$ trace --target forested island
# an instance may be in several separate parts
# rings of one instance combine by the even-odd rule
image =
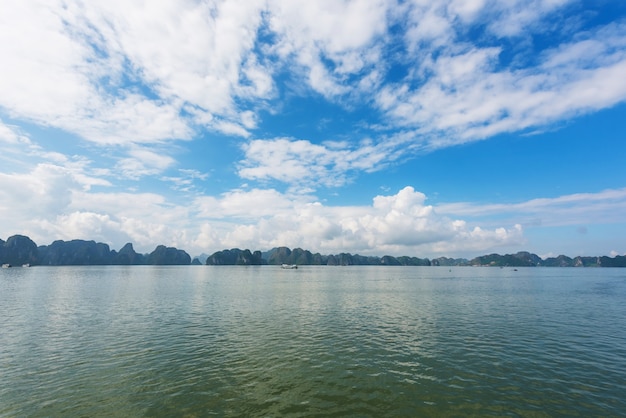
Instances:
[[[109,245],[87,240],[55,241],[51,244],[39,246],[26,235],[13,235],[5,241],[0,238],[0,263],[5,267],[26,265],[30,266],[93,265],[277,265],[285,264],[341,266],[360,265],[383,266],[483,266],[506,267],[626,267],[626,256],[579,256],[572,258],[563,255],[543,259],[536,255],[525,251],[506,255],[493,254],[480,256],[472,259],[439,257],[432,259],[407,256],[365,256],[347,253],[324,255],[297,248],[292,250],[286,247],[278,247],[265,252],[258,251],[242,250],[237,248],[218,251],[207,257],[191,257],[186,251],[158,244],[151,253],[141,254],[136,252],[131,243],[127,243],[118,251],[110,249]]]

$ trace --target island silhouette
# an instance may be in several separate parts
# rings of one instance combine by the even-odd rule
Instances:
[[[100,265],[280,265],[316,265],[339,266],[361,265],[378,266],[481,266],[506,267],[626,267],[626,256],[577,256],[573,258],[563,255],[543,259],[537,255],[526,251],[521,251],[514,254],[491,254],[476,257],[472,259],[440,257],[431,259],[412,256],[365,256],[357,254],[344,253],[324,255],[299,248],[277,247],[265,252],[234,248],[218,251],[206,257],[191,257],[186,251],[158,244],[152,252],[145,254],[137,253],[131,243],[127,243],[118,251],[110,249],[108,244],[78,239],[67,241],[57,240],[48,245],[38,245],[26,235],[13,235],[5,241],[0,238],[0,263],[4,267],[25,266]]]

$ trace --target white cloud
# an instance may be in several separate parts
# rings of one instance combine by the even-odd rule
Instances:
[[[71,240],[75,239],[94,240],[98,242],[115,240],[116,241],[114,237],[120,236],[124,237],[127,234],[121,233],[120,223],[113,220],[109,215],[90,212],[73,212],[66,215],[60,215],[53,219],[47,219],[41,220],[38,224],[39,228],[56,237],[55,239]]]
[[[484,10],[485,5],[487,4],[487,0],[452,0],[448,5],[447,9],[450,14],[459,18],[462,22],[466,24],[475,20],[479,16],[480,12]]]
[[[245,77],[246,84],[254,87],[252,92],[263,95],[271,92],[270,84],[263,68],[250,53],[255,42],[257,29],[261,22],[262,1],[248,1],[244,3],[227,1],[200,3],[191,1],[179,2],[162,2],[148,5],[138,1],[127,2],[103,1],[89,6],[83,11],[88,19],[100,27],[109,29],[103,35],[111,48],[117,47],[138,71],[142,78],[164,97],[177,97],[216,114],[227,114],[235,110],[233,99],[240,91],[241,76]],[[246,72],[242,73],[241,68],[245,63]],[[241,89],[249,94],[250,89]]]
[[[189,239],[185,231],[162,223],[158,219],[129,218],[106,214],[101,211],[94,212],[88,211],[77,211],[61,215],[54,218],[38,220],[33,223],[32,229],[34,233],[35,241],[39,244],[49,244],[53,238],[67,240],[77,239],[92,240],[109,244],[111,249],[118,250],[127,242],[133,243],[134,249],[139,252],[147,253],[151,251],[158,245],[176,246],[181,249],[188,249]]]
[[[273,48],[284,61],[294,56],[296,66],[292,66],[291,71],[301,71],[303,79],[307,81],[311,88],[329,98],[348,93],[349,89],[344,83],[347,75],[357,75],[368,77],[369,71],[379,63],[379,51],[378,38],[384,36],[387,29],[387,15],[392,2],[381,0],[372,1],[368,0],[339,1],[325,0],[312,2],[304,0],[270,0],[270,28],[278,35],[278,44]],[[330,60],[333,64],[331,69],[323,61]],[[362,70],[368,70],[362,75]]]
[[[25,135],[19,132],[19,128],[11,126],[4,124],[0,119],[0,141],[6,145],[15,145],[24,144],[29,145],[31,142],[29,138]]]
[[[525,36],[530,32],[536,31],[544,22],[546,16],[568,4],[573,2],[573,0],[515,0],[505,2],[493,1],[489,2],[489,8],[486,18],[489,19],[489,30],[498,36],[508,36],[512,37]]]
[[[5,64],[0,67],[0,98],[2,106],[10,109],[12,114],[40,120],[45,123],[53,121],[60,116],[73,114],[77,110],[76,103],[87,102],[90,94],[89,81],[83,74],[74,69],[80,68],[88,54],[77,44],[63,34],[63,21],[55,10],[62,10],[60,2],[50,2],[47,7],[26,1],[14,3],[3,2],[0,6],[0,52]]]
[[[210,177],[209,173],[203,173],[197,170],[189,169],[178,169],[179,176],[168,177],[168,176],[162,178],[162,180],[171,182],[174,189],[184,192],[190,192],[196,189],[195,181],[205,181]]]
[[[454,37],[454,33],[452,27],[452,23],[447,15],[446,17],[445,2],[427,2],[415,1],[409,6],[407,28],[405,35],[406,42],[409,49],[412,53],[422,55],[418,52],[426,45],[431,45],[437,47],[452,43]]]
[[[190,135],[188,125],[179,118],[177,109],[167,102],[153,101],[127,90],[120,89],[119,82],[111,81],[122,76],[121,71],[126,70],[120,63],[124,58],[117,55],[106,55],[111,51],[98,49],[107,45],[94,45],[94,28],[73,13],[77,9],[53,2],[42,4],[26,1],[12,4],[4,3],[0,10],[4,20],[0,27],[0,54],[9,64],[0,67],[0,105],[6,108],[13,117],[32,121],[45,126],[52,126],[73,132],[95,142],[115,143],[157,141],[169,138],[186,138]]]
[[[244,179],[275,179],[289,183],[297,183],[301,179],[307,179],[311,177],[318,179],[326,185],[332,185],[336,180],[327,176],[327,166],[333,163],[333,155],[324,147],[305,140],[294,141],[284,138],[267,141],[263,140],[253,140],[243,147],[247,159],[242,164],[238,174]]]
[[[333,187],[342,186],[350,180],[351,172],[359,170],[366,171],[378,171],[399,157],[398,150],[404,141],[391,140],[375,144],[368,140],[364,140],[357,144],[334,142],[320,145],[314,144],[307,140],[298,140],[286,138],[276,138],[269,140],[252,140],[242,146],[246,158],[240,161],[238,175],[245,179],[263,180],[276,180],[306,188],[316,189],[320,186]]]
[[[529,226],[538,225],[545,227],[588,224],[618,223],[624,220],[622,214],[626,212],[626,189],[610,189],[595,193],[580,193],[550,198],[539,198],[517,203],[493,204],[457,203],[438,205],[438,211],[443,214],[467,218],[484,219],[496,215],[501,222],[503,218]]]
[[[116,172],[121,173],[123,177],[134,179],[149,175],[156,175],[175,164],[175,160],[163,152],[155,151],[142,147],[130,147],[128,152],[129,156],[118,161],[116,165]]]
[[[70,204],[73,191],[82,187],[70,171],[62,167],[49,164],[40,164],[30,174],[10,174],[0,173],[0,202],[0,217],[5,219],[5,227],[12,229],[22,221],[35,217],[45,216],[50,213],[56,213],[61,212]]]
[[[324,253],[351,252],[404,255],[419,254],[436,254],[445,250],[459,250],[465,246],[476,250],[517,244],[523,237],[520,227],[485,229],[440,215],[434,207],[425,204],[426,196],[408,187],[394,195],[375,197],[371,206],[356,206],[330,207],[314,201],[312,196],[291,196],[272,190],[253,189],[232,191],[217,198],[199,197],[190,205],[177,205],[158,194],[144,193],[93,192],[86,188],[71,171],[58,166],[40,165],[32,173],[21,175],[0,175],[0,227],[9,234],[20,233],[28,235],[40,244],[47,244],[56,239],[92,239],[108,243],[115,250],[127,242],[134,242],[138,251],[150,251],[157,244],[175,245],[192,253],[209,252],[232,247],[266,249],[283,245],[306,248]],[[17,224],[20,231],[13,230]]]
[[[141,1],[41,2],[27,0],[0,4],[0,55],[7,64],[0,67],[0,108],[14,119],[62,129],[97,144],[115,145],[120,168],[134,177],[155,174],[175,163],[144,166],[131,155],[134,147],[191,139],[204,128],[231,136],[249,138],[260,122],[259,110],[266,110],[281,97],[282,76],[305,85],[329,99],[342,101],[348,106],[373,104],[389,131],[379,144],[405,131],[413,137],[402,152],[448,146],[501,133],[527,129],[614,105],[626,99],[626,82],[621,75],[626,69],[626,25],[618,22],[574,36],[546,24],[570,3],[566,0],[545,0],[498,2],[488,0],[421,2],[398,2],[391,0],[312,1],[274,0],[146,3]],[[390,160],[378,155],[381,148],[362,143],[369,158],[359,156],[355,145],[342,154],[360,160],[343,165],[310,143],[309,150],[318,160],[310,166],[285,155],[286,170],[283,181],[300,178],[303,169],[337,179],[325,185],[343,185],[349,175],[341,170],[368,170],[371,157],[375,165]],[[511,47],[509,38],[550,31],[563,35],[564,42],[534,57],[535,51],[521,42],[513,52],[527,67],[500,62],[502,51]],[[274,177],[250,155],[240,172],[248,180]],[[407,67],[407,76],[394,84],[384,84],[387,71],[395,64]],[[466,37],[467,31],[484,27],[485,38],[475,43]],[[386,147],[396,159],[401,147]],[[394,33],[391,28],[406,27],[403,34]]]
[[[296,200],[289,198],[275,190],[271,189],[264,190],[260,189],[254,189],[249,191],[235,190],[224,194],[219,198],[205,196],[197,198],[194,203],[199,216],[203,218],[216,219],[234,218],[248,220],[255,220],[267,217],[279,217],[292,210],[294,206],[298,201],[307,202],[311,198],[301,197]]]
[[[426,196],[407,187],[395,195],[375,197],[371,206],[325,207],[310,195],[318,187],[342,187],[359,173],[380,170],[419,150],[441,148],[502,133],[531,129],[623,102],[626,95],[626,23],[619,21],[574,34],[554,23],[569,0],[463,1],[326,0],[176,1],[147,2],[138,0],[46,1],[0,2],[0,135],[6,172],[0,173],[0,225],[5,232],[22,225],[41,239],[75,234],[111,240],[132,240],[142,246],[162,242],[207,251],[201,247],[297,245],[326,252],[349,251],[404,253],[414,251],[429,253],[491,248],[523,241],[523,226],[540,219],[544,225],[576,224],[592,216],[602,221],[615,220],[626,210],[621,190],[502,205],[451,204],[434,207],[426,204]],[[206,138],[205,129],[240,139],[244,157],[236,165],[237,174],[253,185],[214,197],[199,197],[188,206],[151,193],[120,193],[111,182],[153,175],[174,185],[175,191],[191,195],[194,181],[205,179],[212,166],[170,174],[179,166],[172,142]],[[254,131],[267,128],[261,116],[284,106],[283,97],[310,91],[345,106],[346,114],[355,108],[366,110],[363,120],[325,142],[280,137],[259,140]],[[555,46],[541,51],[528,40],[536,33],[559,39]],[[60,150],[94,150],[106,159],[98,161]],[[506,227],[481,219],[489,214],[507,218]],[[291,186],[286,194],[269,188],[275,180]],[[333,115],[323,114],[319,126],[337,123]],[[42,137],[54,133],[44,146]],[[112,190],[96,193],[102,186]]]
[[[91,115],[79,115],[79,118],[68,120],[68,128],[85,138],[103,145],[123,145],[159,143],[172,139],[190,139],[192,131],[188,123],[181,118],[179,109],[174,103],[157,100],[150,100],[140,95],[122,93],[122,96],[99,103]]]
[[[327,254],[342,252],[382,255],[451,256],[459,255],[468,256],[494,251],[504,252],[525,244],[524,223],[530,229],[538,219],[543,227],[556,227],[564,225],[585,226],[607,222],[621,222],[619,215],[626,212],[626,189],[568,195],[550,199],[535,199],[515,204],[484,205],[465,203],[428,205],[426,195],[407,186],[395,194],[374,197],[370,206],[327,206],[315,201],[313,196],[284,194],[272,189],[235,190],[216,197],[199,197],[185,205],[177,204],[161,195],[152,193],[123,193],[115,191],[93,192],[89,187],[94,182],[85,172],[89,167],[83,162],[65,167],[49,164],[41,164],[28,174],[0,174],[0,227],[6,234],[25,233],[42,245],[57,239],[94,239],[109,243],[115,250],[127,242],[133,242],[139,251],[151,251],[156,244],[175,245],[194,254],[235,247],[265,250],[277,246],[301,247]],[[194,177],[202,174],[188,173]]]
[[[136,251],[150,252],[156,245],[161,244],[187,249],[191,240],[189,233],[195,235],[194,224],[187,207],[174,204],[160,195],[152,193],[102,192],[98,193],[76,192],[72,201],[65,212],[38,225],[48,236],[56,234],[67,239],[72,238],[72,233],[79,234],[73,236],[85,239],[100,239],[118,249],[127,242],[133,242]]]
[[[196,201],[193,206],[199,208],[198,221],[203,223],[193,245],[201,248],[215,250],[234,247],[256,249],[266,249],[283,245],[305,248],[327,254],[342,252],[382,255],[453,256],[472,256],[488,252],[504,252],[511,248],[518,248],[527,243],[522,224],[540,214],[552,214],[544,220],[546,227],[563,225],[558,219],[573,225],[587,225],[615,221],[626,208],[626,190],[609,190],[600,193],[563,196],[559,198],[533,200],[520,204],[499,205],[451,204],[434,206],[426,204],[426,196],[410,187],[405,187],[396,194],[375,197],[369,206],[326,206],[305,196],[300,198],[281,194],[273,190],[236,191],[217,198],[203,198]],[[493,222],[494,215],[500,220],[499,225]],[[481,215],[492,215],[485,219]]]
[[[379,108],[399,125],[415,130],[416,140],[424,142],[428,147],[437,148],[484,138],[503,132],[512,132],[543,125],[580,114],[612,106],[626,99],[626,80],[621,76],[626,70],[626,46],[623,39],[626,32],[626,25],[614,24],[597,31],[579,35],[579,39],[542,53],[538,66],[521,69],[501,68],[499,60],[500,49],[493,47],[482,48],[463,46],[460,51],[447,47],[436,59],[425,63],[430,75],[416,88],[409,87],[412,80],[383,88],[378,94],[377,101]]]
[[[236,101],[268,98],[275,93],[270,72],[252,51],[262,17],[263,1],[241,3],[225,1],[211,4],[192,2],[162,2],[148,5],[138,1],[48,2],[25,1],[13,4],[3,3],[0,7],[0,53],[5,63],[0,69],[0,106],[13,118],[62,129],[97,144],[117,145],[120,152],[128,146],[132,157],[118,163],[135,176],[154,173],[137,166],[132,154],[133,144],[149,144],[191,139],[198,124],[230,135],[249,136],[247,129],[254,129],[257,123],[254,109],[240,109]],[[164,165],[153,165],[154,170]]]
[[[247,137],[250,135],[247,129],[242,126],[241,124],[233,122],[222,120],[217,120],[211,125],[214,129],[224,134],[234,136]]]
[[[194,206],[202,208],[199,216],[212,220],[211,234],[206,237],[215,245],[221,243],[223,248],[246,245],[254,249],[264,249],[283,245],[306,248],[324,253],[334,253],[348,251],[379,255],[386,254],[404,255],[417,254],[438,254],[447,251],[459,252],[463,248],[479,250],[517,244],[523,240],[523,233],[519,224],[507,229],[501,227],[490,230],[478,227],[469,227],[466,222],[451,219],[437,214],[436,209],[425,204],[426,197],[407,186],[395,195],[375,197],[371,206],[326,207],[317,202],[312,202],[305,199],[293,200],[272,190],[241,191],[225,195],[220,199],[208,198],[198,201]],[[238,219],[239,223],[233,223],[233,219]]]

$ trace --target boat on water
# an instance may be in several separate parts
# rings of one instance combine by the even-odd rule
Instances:
[[[281,267],[283,269],[296,269],[298,268],[296,264],[282,264]]]
[[[2,264],[2,268],[9,268],[12,266],[8,263],[4,263],[6,264]]]

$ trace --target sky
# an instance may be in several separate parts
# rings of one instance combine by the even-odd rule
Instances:
[[[23,233],[42,246],[57,240],[86,239],[106,243],[117,250],[130,241],[138,252],[150,252],[159,244],[185,249],[191,256],[233,248],[265,251],[282,245],[327,254],[397,255],[470,258],[485,254],[530,251],[541,256],[626,255],[626,2],[611,0],[439,0],[238,0],[216,1],[24,0],[0,3],[0,239]]]

